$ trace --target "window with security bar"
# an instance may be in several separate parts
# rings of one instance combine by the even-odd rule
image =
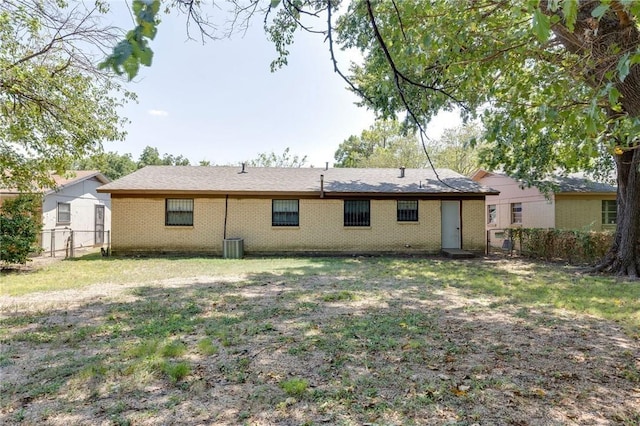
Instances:
[[[344,200],[344,226],[370,226],[370,200]]]
[[[194,199],[166,199],[166,205],[165,226],[193,226],[194,208]]]
[[[272,226],[299,226],[299,200],[272,200]]]
[[[397,200],[397,221],[402,222],[413,222],[418,221],[418,200]]]

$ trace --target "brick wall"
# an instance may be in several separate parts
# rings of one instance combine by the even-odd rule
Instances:
[[[299,199],[300,223],[298,227],[271,227],[272,199],[249,199],[229,198],[226,238],[244,238],[244,250],[248,253],[286,251],[371,252],[438,252],[440,248],[441,223],[440,218],[440,200],[420,200],[418,210],[419,222],[396,222],[396,200],[371,200],[371,227],[343,227],[343,201],[327,199]],[[221,198],[194,198],[194,225],[190,227],[177,227],[165,226],[165,198],[125,198],[113,197],[112,202],[112,245],[114,252],[145,251],[183,251],[221,254],[224,231],[224,218],[225,200]],[[463,249],[484,250],[484,200],[465,200],[462,205],[463,225]]]
[[[616,200],[616,194],[610,195],[597,195],[593,196],[585,195],[579,197],[575,196],[568,196],[556,195],[556,228],[561,229],[587,229],[595,231],[600,231],[606,229],[615,229],[615,226],[602,226],[602,200]]]
[[[463,200],[461,208],[462,218],[462,248],[466,250],[484,252],[486,245],[485,220],[485,200]]]

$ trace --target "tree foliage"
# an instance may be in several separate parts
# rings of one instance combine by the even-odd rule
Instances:
[[[453,170],[466,176],[470,176],[474,171],[481,167],[481,162],[479,156],[479,151],[483,149],[484,144],[482,140],[482,129],[478,124],[468,123],[457,127],[445,129],[440,137],[427,145],[427,150],[430,154],[434,165],[438,168],[445,168]]]
[[[17,197],[5,199],[0,207],[0,262],[7,264],[26,264],[29,254],[39,250],[36,244],[41,228],[40,212],[41,204],[41,197],[34,195],[21,195]]]
[[[429,139],[423,147],[413,128],[409,128],[396,120],[378,120],[368,129],[363,131],[360,136],[352,135],[341,143],[335,154],[335,167],[371,167],[394,168],[398,167],[417,168],[430,167],[429,158],[434,167],[451,169],[464,175],[469,175],[479,167],[478,144],[482,135],[480,126],[472,124],[463,125],[459,127],[446,129],[438,140]],[[430,154],[428,159],[426,153]]]
[[[137,167],[140,168],[151,165],[162,165],[185,166],[191,165],[188,159],[181,155],[175,156],[171,154],[165,153],[161,157],[157,148],[149,146],[146,146],[142,152],[137,163]]]
[[[137,170],[138,166],[129,153],[123,154],[119,154],[115,152],[104,152],[77,160],[74,164],[73,168],[76,170],[98,170],[111,180],[115,180],[120,178]]]
[[[363,131],[360,136],[352,135],[341,143],[334,156],[336,167],[377,167],[394,168],[398,167],[421,168],[427,166],[428,160],[413,131],[408,129],[396,120],[378,120],[368,129]]]
[[[259,153],[257,157],[246,162],[249,166],[256,167],[279,167],[296,168],[303,167],[307,161],[307,156],[299,157],[301,156],[290,154],[290,149],[288,146],[280,156],[271,151],[270,153]]]
[[[148,165],[166,165],[183,166],[190,165],[189,160],[181,155],[175,156],[171,154],[165,153],[161,156],[158,149],[150,146],[146,146],[140,155],[137,162],[135,161],[130,153],[123,154],[119,154],[115,152],[103,152],[79,159],[74,162],[73,167],[76,170],[98,170],[111,180],[118,179],[139,169]]]
[[[638,138],[640,127],[640,33],[638,27],[640,3],[611,0],[594,1],[582,0],[528,2],[524,4],[486,0],[461,2],[455,13],[451,13],[451,3],[443,1],[374,2],[367,0],[351,2],[339,25],[340,42],[345,46],[359,48],[365,57],[363,65],[353,67],[353,78],[366,104],[387,117],[404,111],[418,127],[442,109],[460,108],[464,118],[481,118],[489,145],[483,156],[490,166],[499,167],[511,175],[535,183],[559,168],[567,172],[598,169],[602,155],[614,157],[618,179],[618,225],[612,248],[598,268],[637,278],[640,270],[639,240],[640,236],[640,142]]]
[[[63,1],[45,0],[36,2],[17,0],[5,0],[0,3],[0,170],[9,172],[0,173],[0,186],[29,190],[50,185],[50,170],[62,172],[73,160],[99,149],[101,142],[122,139],[121,122],[116,111],[122,100],[116,96],[120,88],[108,74],[97,72],[93,63],[95,55],[100,54],[110,45],[117,35],[114,29],[100,25],[98,18],[102,10],[98,7],[86,8],[84,4],[66,5]]]

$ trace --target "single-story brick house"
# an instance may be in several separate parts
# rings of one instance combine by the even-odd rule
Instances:
[[[511,227],[540,228],[551,228],[573,230],[591,230],[595,231],[614,230],[616,226],[616,187],[605,183],[596,182],[579,176],[552,176],[547,181],[554,185],[554,190],[546,195],[535,187],[524,187],[521,182],[505,174],[478,169],[471,177],[474,181],[498,190],[499,194],[486,196],[486,226],[492,237],[491,239],[500,242],[502,230]],[[494,238],[495,233],[500,234]]]
[[[457,248],[478,252],[485,252],[485,196],[498,193],[450,170],[437,170],[439,181],[433,171],[424,169],[288,168],[264,168],[189,166],[149,166],[99,188],[99,192],[110,193],[112,205],[112,252],[117,253],[146,252],[200,252],[212,254],[221,254],[224,239],[243,238],[245,253],[311,252],[320,253],[372,253],[376,252],[435,253],[444,248]]]

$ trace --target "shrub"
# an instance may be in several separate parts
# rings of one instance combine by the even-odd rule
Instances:
[[[604,256],[612,243],[613,234],[609,232],[603,232],[572,230],[565,230],[534,228],[513,228],[508,230],[508,238],[512,239],[523,255],[531,257],[550,260],[561,259],[573,264],[582,263],[593,263]]]
[[[0,208],[0,262],[8,264],[26,264],[29,254],[41,250],[36,245],[37,240],[41,229],[41,222],[38,214],[41,203],[41,197],[36,195],[21,195],[15,198],[6,199]]]

